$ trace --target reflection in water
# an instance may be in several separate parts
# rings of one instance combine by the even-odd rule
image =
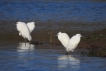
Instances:
[[[62,55],[64,56],[59,56],[58,59],[58,65],[59,69],[62,69],[63,70],[68,68],[74,71],[79,69],[80,67],[80,60],[70,55],[66,56],[68,55]]]
[[[17,56],[17,61],[20,63],[18,64],[17,65],[18,68],[23,68],[28,69],[26,68],[30,67],[30,63],[32,63],[30,61],[34,59],[34,51],[33,53],[34,49],[34,45],[33,45],[29,43],[24,44],[26,43],[19,43],[19,46],[17,48],[18,55]]]
[[[53,49],[52,52],[47,52],[50,50],[48,49],[36,49],[35,51],[33,47],[30,48],[29,45],[32,46],[28,43],[27,42],[26,47],[24,43],[19,43],[19,46],[17,47],[17,51],[15,50],[13,46],[14,44],[10,46],[6,46],[6,48],[2,49],[0,49],[0,71],[106,71],[106,58],[100,57],[82,57],[78,56],[79,59],[78,60],[76,55],[76,57],[74,57],[70,55],[69,56],[63,55],[64,51],[62,50]],[[23,52],[20,50],[32,50],[30,51],[23,51]],[[45,46],[40,46],[43,47]],[[36,47],[38,47],[37,45]],[[48,46],[49,48],[49,45]]]
[[[21,52],[30,51],[34,51],[34,45],[29,43],[24,44],[26,43],[19,43],[19,46],[17,48],[17,52]]]

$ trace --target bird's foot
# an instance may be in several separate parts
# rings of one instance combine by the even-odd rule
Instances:
[[[68,55],[68,52],[66,52],[66,55]]]

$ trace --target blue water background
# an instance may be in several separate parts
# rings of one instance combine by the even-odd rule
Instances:
[[[7,20],[16,20],[14,19],[23,20],[29,20],[33,21],[38,20],[46,21],[49,20],[61,22],[62,20],[65,21],[74,21],[78,22],[76,21],[86,22],[84,21],[91,22],[93,21],[98,22],[102,22],[106,21],[106,2],[100,2],[84,1],[58,1],[60,2],[54,1],[47,1],[49,2],[41,1],[40,2],[34,1],[17,1],[19,2],[12,1],[14,2],[10,1],[11,2],[6,1],[8,2],[0,2],[0,20],[4,19]]]
[[[5,0],[1,0],[0,3],[0,24],[2,24],[0,28],[5,28],[6,31],[8,25],[8,30],[11,29],[12,31],[17,29],[12,27],[14,27],[13,23],[14,24],[16,24],[17,21],[23,21],[27,23],[28,22],[32,21],[36,22],[36,30],[46,30],[44,29],[51,30],[52,29],[56,30],[63,31],[64,28],[66,31],[77,30],[83,30],[87,31],[98,30],[106,28],[106,1],[94,0],[29,0],[9,0],[11,1]],[[6,23],[6,25],[3,24]]]

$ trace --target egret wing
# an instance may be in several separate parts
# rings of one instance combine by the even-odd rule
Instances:
[[[62,33],[58,35],[60,36],[58,38],[65,48],[67,48],[70,38],[66,33]]]
[[[70,43],[74,45],[77,45],[80,41],[80,37],[75,35],[70,39]]]
[[[23,22],[17,22],[17,29],[19,32],[19,34],[21,34],[23,38],[26,38],[30,41],[32,39],[30,33],[30,32],[27,25]]]
[[[78,44],[80,41],[80,37],[75,35],[70,39],[68,46],[66,50],[69,51],[74,51],[74,50],[78,45]]]
[[[30,33],[34,30],[35,26],[35,23],[33,22],[28,22],[27,25],[29,29]]]

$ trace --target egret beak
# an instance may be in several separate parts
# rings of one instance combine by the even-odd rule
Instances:
[[[82,34],[81,37],[83,37]]]
[[[59,36],[57,35],[59,34],[55,35],[55,36]]]
[[[86,39],[88,37],[84,36],[82,36],[80,37]]]

